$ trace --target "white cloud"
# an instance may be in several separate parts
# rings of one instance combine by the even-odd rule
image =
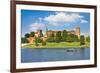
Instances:
[[[82,16],[78,13],[71,13],[59,12],[55,12],[55,14],[52,14],[47,16],[43,18],[41,18],[41,17],[37,19],[37,21],[29,25],[29,31],[37,31],[38,29],[42,29],[42,31],[45,27],[45,24],[41,23],[44,21],[48,22],[49,25],[57,26],[64,25],[70,26],[70,22],[77,22],[78,19],[80,22],[81,23],[88,23],[88,21],[84,20],[84,16]]]
[[[88,21],[84,20],[83,21],[82,18],[80,23],[88,23]]]
[[[84,16],[82,16],[77,13],[72,13],[58,12],[54,13],[56,14],[50,15],[44,18],[45,21],[49,22],[49,24],[54,25],[54,26],[66,24],[72,22],[73,22],[78,19],[81,20],[82,23],[87,21],[83,20]]]
[[[90,35],[90,33],[88,32],[81,32],[81,35],[84,35],[86,37]]]
[[[37,22],[35,23],[33,23],[29,25],[29,30],[32,31],[36,31],[40,29],[42,29],[46,26],[45,25]]]

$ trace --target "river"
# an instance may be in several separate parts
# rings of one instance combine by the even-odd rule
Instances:
[[[79,60],[85,60],[90,59],[90,48],[68,48],[70,49],[66,48],[62,48],[58,49],[56,48],[52,49],[54,48],[50,49],[51,48],[47,49],[42,49],[44,48],[40,49],[36,49],[26,48],[22,48],[21,51],[21,62],[24,63],[37,62],[41,62],[56,61],[64,61]]]

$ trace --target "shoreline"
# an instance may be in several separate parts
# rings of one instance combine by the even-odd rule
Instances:
[[[40,44],[38,45],[40,46],[34,46],[36,45],[27,43],[21,44],[21,48],[25,48],[38,49],[56,49],[67,48],[65,49],[69,48],[67,49],[72,48],[74,49],[79,48],[90,48],[90,45],[88,44],[83,45],[79,45],[79,43],[73,43],[69,44],[71,43],[66,44],[63,42],[62,44],[61,42],[58,46],[56,43],[49,44],[51,43],[47,43],[47,45],[44,45],[44,46]]]
[[[91,47],[52,47],[50,48],[51,47],[47,48],[43,47],[45,48],[41,47],[32,47],[34,48],[30,47],[21,47],[21,49],[25,49],[23,48],[28,49],[80,49],[89,48]]]

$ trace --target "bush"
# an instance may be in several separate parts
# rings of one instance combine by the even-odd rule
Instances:
[[[81,35],[80,38],[80,45],[84,45],[85,43],[85,39],[84,35]]]
[[[46,45],[46,41],[42,41],[42,44],[43,46]]]
[[[30,36],[29,32],[28,34],[27,32],[25,35],[25,38],[29,38]]]
[[[62,39],[61,32],[62,31],[58,31],[56,34],[56,40],[54,40],[58,43],[61,42]]]
[[[36,36],[35,39],[35,45],[38,46],[39,46],[38,42],[38,38]]]
[[[50,37],[46,40],[49,42],[55,42],[55,38],[54,37]]]
[[[56,43],[62,42],[61,41],[61,39],[60,38],[56,36],[56,41],[55,39]]]
[[[89,42],[90,42],[90,36],[88,36],[87,38],[86,36],[86,41]]]
[[[38,37],[37,40],[38,43],[41,43],[42,41],[43,40]]]
[[[24,37],[21,38],[21,43],[28,43],[28,40]]]
[[[30,36],[34,37],[36,35],[34,34],[36,33],[32,32],[31,31]]]

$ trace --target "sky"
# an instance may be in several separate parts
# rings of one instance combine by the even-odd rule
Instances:
[[[44,33],[46,30],[46,26],[48,29],[49,30],[73,30],[77,27],[80,27],[81,35],[90,35],[90,13],[80,12],[75,12],[59,11],[47,11],[41,10],[43,11],[37,10],[21,10],[21,26],[22,30],[21,33],[22,31],[22,36],[23,36],[27,33],[34,31],[38,31],[36,30],[42,29]]]

